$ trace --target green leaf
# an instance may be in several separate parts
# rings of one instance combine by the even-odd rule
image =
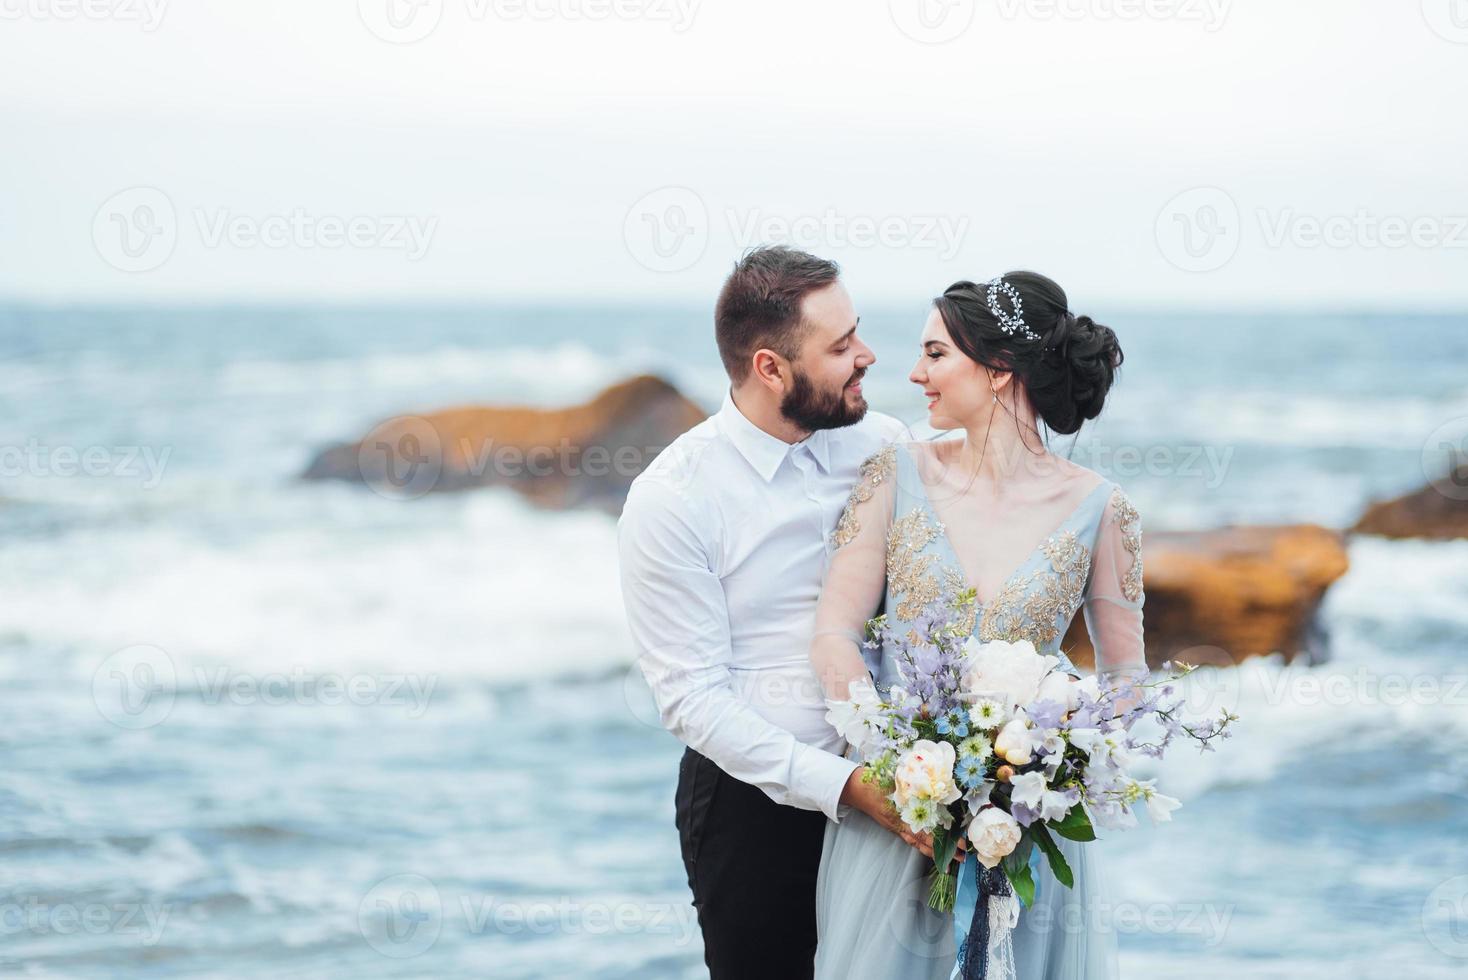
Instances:
[[[935,870],[946,873],[955,854],[960,835],[952,829],[945,829],[940,826],[935,828],[932,832]]]
[[[1076,803],[1061,821],[1050,824],[1049,828],[1062,836],[1074,841],[1083,842],[1095,841],[1096,837],[1088,816],[1082,804]]]
[[[1037,844],[1045,854],[1049,860],[1052,872],[1059,882],[1069,888],[1074,886],[1073,873],[1057,845],[1046,828],[1043,822],[1036,822],[1028,829],[1034,834]]]
[[[1024,864],[1018,870],[1012,869],[1007,862],[1003,866],[1006,874],[1017,896],[1026,907],[1032,907],[1034,900],[1035,885],[1028,863]]]

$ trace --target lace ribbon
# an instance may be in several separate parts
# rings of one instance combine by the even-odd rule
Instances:
[[[1016,976],[1012,938],[1012,931],[1018,922],[1021,906],[1001,865],[985,870],[979,861],[971,856],[978,890],[973,919],[958,955],[958,968],[954,974],[962,980],[1015,980]]]

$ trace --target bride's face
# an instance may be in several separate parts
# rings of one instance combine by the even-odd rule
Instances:
[[[969,426],[989,411],[993,401],[993,394],[987,370],[955,346],[939,312],[935,308],[929,315],[921,338],[922,350],[909,379],[921,387],[928,400],[929,422],[935,429],[951,429]]]

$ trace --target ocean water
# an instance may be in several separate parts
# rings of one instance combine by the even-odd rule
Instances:
[[[678,746],[659,726],[632,664],[616,580],[613,520],[603,514],[536,512],[502,490],[397,501],[358,487],[295,479],[319,446],[360,435],[382,418],[471,401],[565,405],[634,372],[659,371],[711,409],[723,391],[706,310],[517,308],[0,310],[0,968],[25,976],[693,977],[702,958],[671,819]],[[1259,659],[1192,678],[1192,710],[1241,714],[1237,736],[1206,757],[1181,749],[1155,773],[1185,803],[1172,822],[1105,840],[1125,976],[1279,977],[1462,976],[1468,961],[1468,544],[1359,539],[1322,613],[1330,657],[1314,665]],[[1421,486],[1453,421],[1468,418],[1468,317],[1126,315],[1109,315],[1128,353],[1120,384],[1100,423],[1054,447],[1124,483],[1150,530],[1289,520],[1347,527],[1369,500]],[[923,413],[910,371],[924,309],[864,311],[863,331],[880,356],[866,384],[874,407],[913,421]]]

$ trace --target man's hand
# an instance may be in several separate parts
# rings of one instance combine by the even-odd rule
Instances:
[[[866,814],[882,826],[900,837],[908,844],[916,848],[931,859],[933,855],[931,838],[928,834],[914,835],[902,821],[897,811],[875,780],[869,782],[862,780],[866,771],[865,767],[858,767],[852,773],[843,789],[840,802],[852,806]]]

